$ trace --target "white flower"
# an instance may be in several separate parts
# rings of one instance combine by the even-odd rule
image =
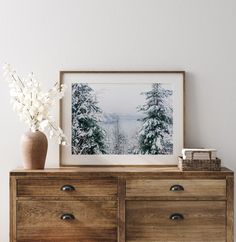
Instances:
[[[3,66],[4,73],[4,77],[8,80],[11,100],[10,101],[13,107],[13,110],[18,114],[19,118],[27,124],[33,132],[39,130],[43,131],[46,129],[48,129],[50,137],[57,136],[59,140],[60,144],[65,145],[67,144],[66,138],[63,132],[54,122],[51,116],[49,116],[49,111],[52,106],[60,99],[64,96],[65,88],[67,88],[63,85],[59,86],[58,82],[47,92],[42,91],[40,83],[35,78],[33,73],[30,73],[27,78],[20,78],[17,74],[8,63]]]
[[[12,71],[12,69],[10,65],[11,64],[6,64],[8,63],[4,64],[3,69],[4,72],[3,75],[5,77],[9,76]]]

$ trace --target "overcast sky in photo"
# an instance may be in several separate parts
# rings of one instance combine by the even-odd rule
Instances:
[[[140,112],[137,111],[137,106],[145,104],[145,95],[141,95],[142,92],[151,91],[152,83],[114,83],[89,83],[89,85],[95,92],[99,103],[99,107],[106,113],[128,114],[133,115],[140,115]],[[165,84],[170,89],[171,91],[171,84]]]

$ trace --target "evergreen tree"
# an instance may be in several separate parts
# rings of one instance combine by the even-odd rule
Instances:
[[[125,149],[127,141],[125,136],[120,127],[120,120],[118,115],[114,118],[116,118],[114,125],[114,130],[113,134],[114,140],[113,154],[123,154],[125,153]]]
[[[89,84],[83,84],[74,83],[72,86],[72,154],[106,154],[104,141],[105,135],[105,131],[99,126],[99,122],[102,111],[98,106],[97,100],[92,88],[87,85]]]
[[[152,85],[152,90],[142,93],[142,94],[146,96],[146,104],[140,107],[138,107],[138,111],[143,112],[145,116],[142,120],[142,126],[139,133],[139,148],[141,154],[171,154],[173,151],[172,132],[173,134],[173,110],[169,100],[169,98],[172,94],[171,90],[164,89],[161,84],[157,83]]]
[[[139,134],[138,130],[130,137],[128,145],[128,149],[127,153],[130,154],[134,154],[132,155],[139,154]]]

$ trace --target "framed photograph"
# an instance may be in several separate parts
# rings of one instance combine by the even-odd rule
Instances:
[[[60,106],[60,124],[68,139],[69,146],[60,146],[60,166],[99,165],[165,165],[178,163],[177,157],[181,154],[181,150],[184,146],[184,87],[185,71],[60,71],[60,82],[67,86],[67,90],[65,96],[61,101]]]

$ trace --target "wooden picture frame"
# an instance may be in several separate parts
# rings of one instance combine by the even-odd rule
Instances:
[[[60,146],[60,166],[102,165],[161,165],[178,164],[177,156],[181,154],[181,150],[184,146],[184,117],[185,71],[60,71],[60,83],[69,86],[65,96],[60,102],[60,125],[64,131],[69,141],[69,146]],[[110,147],[106,154],[88,154],[78,153],[83,149],[79,149],[79,142],[76,143],[72,137],[78,137],[73,134],[79,134],[73,124],[75,119],[79,122],[77,117],[72,109],[72,102],[73,98],[78,96],[79,90],[82,90],[80,85],[87,85],[95,94],[99,93],[100,97],[95,97],[97,103],[103,103],[101,110],[103,114],[108,110],[119,110],[118,120],[132,119],[131,127],[138,125],[142,119],[130,117],[135,116],[134,103],[132,108],[130,102],[135,103],[135,97],[137,100],[137,107],[141,105],[140,111],[144,105],[143,101],[139,95],[147,95],[149,89],[154,86],[162,88],[165,92],[170,94],[169,101],[172,111],[172,136],[167,138],[169,141],[173,138],[172,145],[170,141],[167,147],[173,147],[164,149],[161,154],[129,153],[131,149],[127,148],[130,144],[124,147],[121,154],[119,149],[113,150]],[[107,136],[106,140],[113,136],[106,126],[111,126],[114,121],[114,115],[110,113],[104,120],[99,123],[104,129]],[[127,117],[119,116],[122,113],[116,101],[109,101],[116,95],[120,104],[124,103],[124,99],[131,100],[120,106],[126,107],[126,112],[131,116]],[[138,138],[132,139],[132,142],[128,139],[129,135],[124,132],[127,141],[122,143],[137,142]],[[128,125],[122,123],[123,130],[129,130]],[[126,90],[132,90],[133,97],[132,99]],[[114,106],[105,105],[110,102]],[[155,149],[147,152],[156,152]],[[112,147],[111,144],[106,146]],[[142,93],[138,92],[142,89]],[[119,91],[122,95],[118,95]],[[165,138],[161,139],[161,143]],[[130,107],[131,112],[128,112]]]

